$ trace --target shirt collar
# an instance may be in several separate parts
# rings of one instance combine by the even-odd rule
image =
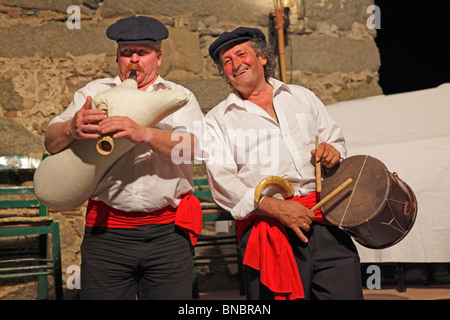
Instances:
[[[238,107],[245,108],[244,105],[244,100],[239,96],[235,93],[231,92],[227,98],[225,103],[226,107],[224,109],[224,113],[225,113],[233,107]],[[273,88],[273,96],[275,97],[279,94],[284,91],[289,92],[287,93],[292,94],[291,88],[286,84],[274,78],[269,78],[268,82]]]
[[[271,84],[274,89],[274,97],[280,93],[280,92],[285,91],[291,94],[292,94],[291,88],[290,88],[288,84],[283,83],[283,82],[278,80],[274,78],[269,78],[269,84]]]
[[[170,88],[163,78],[158,74],[157,78],[156,79],[153,84],[150,85],[147,89],[147,91],[156,91],[161,90],[170,89]]]
[[[159,74],[154,82],[154,83],[149,86],[146,91],[156,91],[160,90],[171,89],[162,77]],[[121,81],[119,76],[116,76],[113,81],[116,85],[118,85],[123,81]]]

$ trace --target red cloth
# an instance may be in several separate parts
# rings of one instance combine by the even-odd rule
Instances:
[[[189,234],[191,241],[192,245],[195,245],[199,234],[201,234],[202,230],[202,214],[201,205],[199,199],[193,195],[189,194],[182,198],[178,207],[176,216],[175,220],[175,224],[181,227],[185,232]]]
[[[255,221],[246,248],[243,263],[255,269],[260,271],[260,281],[273,292],[276,300],[289,300],[300,299],[304,297],[304,292],[300,276],[293,252],[286,233],[285,227],[277,219],[255,215],[253,215],[244,220],[236,220],[237,230],[239,238],[252,221]],[[315,192],[303,197],[293,197],[287,201],[297,201],[310,209],[317,203],[317,193]],[[315,217],[312,221],[322,222],[322,214],[320,209],[315,211]]]
[[[175,208],[168,206],[153,212],[128,212],[116,209],[107,205],[103,202],[89,199],[86,215],[86,226],[92,227],[97,226],[112,228],[131,228],[144,225],[153,224],[166,224],[174,222],[189,234],[192,244],[195,245],[198,235],[202,230],[202,214],[200,202],[195,196],[188,194],[181,199],[179,206]]]

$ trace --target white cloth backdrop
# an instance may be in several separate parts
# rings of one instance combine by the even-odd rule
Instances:
[[[404,239],[394,246],[384,249],[370,249],[357,245],[362,262],[450,262],[450,83],[445,83],[436,88],[392,95],[383,95],[337,103],[327,106],[327,110],[342,128],[346,141],[349,156],[356,155],[370,155],[382,161],[390,172],[395,172],[414,190],[418,204],[418,211],[416,221],[412,229]]]

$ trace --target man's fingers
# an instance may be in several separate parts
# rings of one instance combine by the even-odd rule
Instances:
[[[303,233],[299,227],[297,227],[292,229],[294,232],[302,242],[307,243],[308,243],[308,239]]]
[[[304,230],[305,231],[309,231],[311,229],[310,224],[311,223],[302,223],[300,226],[300,228]]]
[[[311,150],[311,154],[314,158],[314,160],[318,162],[320,161],[322,165],[323,165],[329,168],[333,167],[333,166],[339,162],[340,158],[340,153],[331,145],[323,142],[319,145],[319,149],[317,151],[315,150]]]
[[[329,162],[330,163],[326,166],[329,168],[333,167],[334,166],[339,162],[340,158],[340,154],[338,153],[336,154],[334,154]]]
[[[101,121],[107,118],[103,110],[94,110],[86,114],[82,119],[82,124],[88,125],[90,124],[94,125],[98,125],[100,121]],[[94,113],[93,111],[98,111]]]
[[[339,162],[340,158],[340,153],[336,151],[333,148],[332,152],[330,152],[325,156],[322,158],[322,162],[321,163],[328,168],[330,168],[332,167]]]
[[[82,108],[83,109],[91,109],[92,97],[90,96],[88,96],[85,103],[84,104]]]

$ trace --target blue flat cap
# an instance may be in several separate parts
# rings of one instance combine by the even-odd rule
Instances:
[[[109,38],[116,41],[120,44],[136,44],[151,43],[168,38],[169,33],[166,27],[158,20],[150,17],[140,16],[132,17],[121,19],[109,26],[106,33]]]
[[[210,45],[209,49],[209,53],[211,57],[215,60],[219,59],[219,54],[221,49],[229,44],[247,41],[255,37],[260,38],[265,41],[265,35],[260,29],[244,27],[240,27],[230,32],[224,32]]]

